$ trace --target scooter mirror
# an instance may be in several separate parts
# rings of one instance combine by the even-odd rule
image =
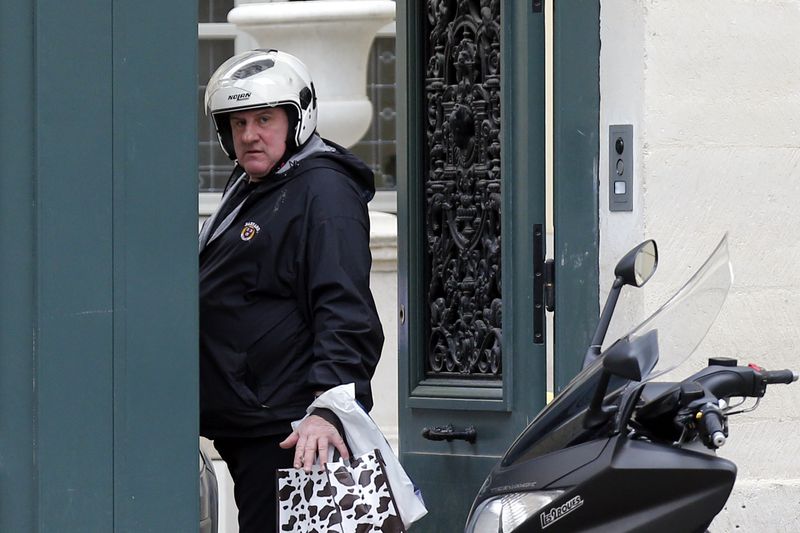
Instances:
[[[640,287],[642,286],[651,278],[655,271],[658,263],[658,254],[656,244],[654,240],[648,240],[639,245],[626,254],[618,263],[615,269],[615,276],[625,284]]]
[[[641,366],[627,337],[617,340],[606,352],[603,361],[603,369],[610,374],[634,381],[641,381]]]
[[[629,251],[617,264],[615,270],[615,279],[608,296],[590,345],[584,357],[583,368],[585,368],[600,356],[600,351],[615,307],[622,287],[628,285],[640,287],[646,283],[655,272],[658,261],[658,255],[656,243],[652,240],[648,240]]]
[[[658,348],[657,331],[653,330],[642,336],[632,340],[628,337],[624,337],[618,340],[605,351],[603,356],[601,376],[591,402],[585,416],[583,424],[585,428],[591,428],[598,427],[606,423],[616,411],[617,406],[603,404],[613,375],[631,381],[639,381],[650,372],[658,358]]]
[[[642,376],[641,367],[637,357],[634,344],[629,341],[627,336],[617,341],[605,351],[602,363],[602,373],[583,421],[584,428],[594,428],[599,427],[606,423],[616,411],[616,406],[605,404],[604,400],[611,382],[611,377],[616,376],[633,381],[640,381]]]

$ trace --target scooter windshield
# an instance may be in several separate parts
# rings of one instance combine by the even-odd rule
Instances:
[[[626,335],[631,343],[635,343],[638,339],[656,335],[658,348],[656,354],[642,354],[640,362],[643,381],[648,381],[674,369],[686,361],[697,348],[704,338],[719,314],[733,281],[733,275],[729,257],[727,238],[726,234],[706,261],[680,290],[676,293],[652,315]]]
[[[670,299],[648,318],[624,336],[633,345],[640,341],[647,349],[637,351],[642,380],[651,380],[675,368],[687,360],[704,338],[719,314],[733,280],[726,234],[706,261],[695,273]],[[534,420],[509,449],[502,462],[506,465],[521,460],[529,459],[598,437],[604,428],[588,428],[584,426],[585,415],[601,377],[605,353],[581,371],[567,386]],[[632,383],[628,380],[612,375],[606,399],[621,393]]]

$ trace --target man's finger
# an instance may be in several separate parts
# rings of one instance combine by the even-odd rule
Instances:
[[[300,469],[303,465],[303,463],[307,441],[307,439],[301,436],[298,439],[295,449],[294,467]]]
[[[310,473],[314,460],[316,453],[316,444],[309,439],[306,443],[306,445],[303,451],[304,458],[303,462],[303,466],[306,473]]]
[[[283,449],[289,449],[295,446],[299,438],[298,432],[293,431],[288,437],[278,444]]]
[[[317,442],[317,447],[320,461],[320,465],[324,466],[328,461],[328,447],[329,445],[327,437],[323,437],[319,438]]]
[[[343,439],[339,436],[337,431],[332,442],[334,447],[338,450],[343,460],[349,460],[349,451]]]

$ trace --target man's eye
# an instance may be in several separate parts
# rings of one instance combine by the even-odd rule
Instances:
[[[259,122],[263,124],[263,123],[267,123],[269,121],[269,117],[265,116],[261,116],[259,119]]]

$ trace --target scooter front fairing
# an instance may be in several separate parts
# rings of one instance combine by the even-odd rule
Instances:
[[[610,416],[605,424],[587,423],[587,415],[594,396],[604,378],[604,359],[614,346],[624,342],[636,359],[642,381],[649,381],[675,368],[688,359],[703,339],[719,313],[732,282],[732,273],[728,255],[727,238],[723,238],[701,268],[657,311],[586,366],[519,436],[487,478],[474,502],[467,522],[466,533],[549,531],[631,531],[649,524],[648,532],[659,531],[660,515],[668,522],[674,510],[686,509],[686,503],[670,503],[674,498],[694,497],[700,506],[699,528],[709,508],[717,506],[711,517],[723,506],[735,478],[735,465],[707,454],[672,448],[662,444],[629,440],[624,431],[625,417]],[[641,383],[618,376],[610,376],[603,403],[608,412],[626,412],[641,392]],[[638,507],[650,517],[640,522],[640,513],[630,510]],[[678,462],[683,470],[678,473],[674,467]]]

